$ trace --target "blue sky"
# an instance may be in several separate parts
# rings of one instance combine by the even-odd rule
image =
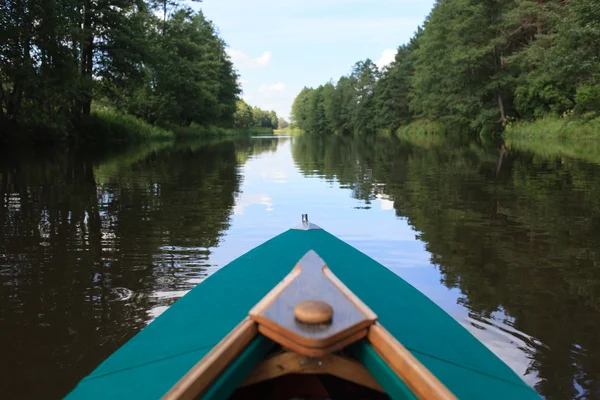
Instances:
[[[348,73],[355,62],[367,58],[384,63],[393,58],[394,52],[399,45],[407,42],[432,8],[435,0],[204,0],[203,3],[190,3],[193,9],[202,8],[207,18],[213,21],[229,46],[229,53],[239,73],[243,89],[243,96],[251,105],[273,110],[288,119],[291,104],[296,94],[305,86],[317,86]]]

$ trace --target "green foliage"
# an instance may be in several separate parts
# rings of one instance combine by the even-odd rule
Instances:
[[[280,129],[284,129],[288,128],[289,124],[287,120],[286,121],[283,117],[279,117],[278,120],[278,124],[277,128]]]
[[[600,112],[600,85],[584,85],[577,88],[575,99],[576,106],[574,111],[580,114],[594,115],[598,115]]]
[[[433,135],[433,136],[442,135],[448,133],[448,128],[443,123],[439,122],[432,121],[426,120],[416,120],[408,124],[403,126],[398,129],[396,133],[398,137],[403,138],[424,136],[428,136]]]
[[[233,127],[246,130],[253,129],[259,132],[262,128],[266,131],[271,131],[278,128],[280,121],[275,111],[266,111],[256,107],[252,107],[246,103],[243,99],[237,101],[236,106],[236,110],[233,116]]]
[[[176,125],[187,126],[191,124],[231,126],[240,91],[233,65],[225,51],[226,46],[213,25],[201,12],[177,8],[175,3],[164,0],[158,5],[165,11],[161,20],[151,10],[157,6],[156,2],[146,3],[142,0],[109,0],[98,2],[79,0],[68,2],[42,2],[6,0],[0,8],[0,35],[3,39],[0,45],[0,125],[50,127],[53,131],[88,125],[99,127],[98,118],[91,115],[92,100],[99,99],[121,112],[132,114],[154,125]]]
[[[91,113],[87,128],[79,139],[91,142],[138,142],[146,140],[172,140],[174,136],[173,132],[150,124],[134,116],[106,108],[94,108]]]
[[[452,121],[477,127],[489,121],[499,122],[504,116],[503,109],[510,79],[506,71],[500,69],[500,52],[496,45],[499,34],[499,22],[503,8],[502,2],[488,1],[452,0],[437,3],[424,25],[424,31],[418,39],[418,48],[415,52],[414,97],[411,106],[413,112],[421,118],[434,119],[448,119]]]
[[[189,9],[175,11],[168,20],[162,23],[155,19],[151,20],[152,29],[147,33],[146,48],[146,59],[141,72],[144,77],[141,84],[135,87],[123,106],[126,111],[154,123],[188,126],[192,123],[207,125],[226,125],[232,122],[239,90],[232,64],[225,52],[225,45],[217,35],[214,27],[211,22],[205,19],[202,13],[194,13]]]
[[[305,87],[296,97],[292,105],[291,114],[291,123],[293,127],[301,129],[306,129],[308,126],[308,111],[309,105],[312,89],[307,88]]]
[[[276,129],[278,125],[278,119],[276,113],[273,111],[266,111],[261,109],[255,106],[252,110],[252,127]]]
[[[251,106],[247,104],[244,100],[241,99],[236,102],[236,110],[233,116],[233,123],[235,127],[247,129],[253,125],[253,110]]]
[[[411,40],[410,45],[404,45],[399,48],[393,63],[382,72],[380,79],[377,83],[375,89],[375,124],[378,129],[388,130],[393,133],[401,126],[408,123],[412,120],[410,109],[410,94],[413,88],[411,78],[414,73],[414,67],[415,51],[418,46],[416,38]]]
[[[337,84],[328,83],[315,89],[305,87],[296,98],[292,107],[292,125],[309,133],[319,134],[338,133],[344,134],[351,133],[367,134],[374,131],[373,125],[375,117],[375,94],[379,73],[378,68],[370,59],[356,63],[350,75],[340,78]]]
[[[489,137],[516,120],[530,120],[552,115],[558,116],[573,111],[590,119],[600,113],[600,25],[597,18],[600,13],[600,3],[595,0],[574,0],[566,2],[558,0],[441,0],[436,2],[430,14],[408,44],[399,46],[395,61],[380,71],[368,60],[356,64],[350,74],[339,79],[337,84],[329,83],[316,89],[304,88],[297,97],[292,108],[292,124],[310,133],[366,135],[376,131],[393,132],[414,120],[441,121],[443,125],[467,127]],[[415,129],[411,128],[399,132],[403,135]]]

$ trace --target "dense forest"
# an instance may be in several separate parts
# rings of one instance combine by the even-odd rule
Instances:
[[[600,116],[600,1],[590,0],[437,0],[431,12],[409,43],[399,47],[394,62],[380,70],[370,59],[356,63],[350,74],[316,88],[304,88],[295,99],[292,109],[292,122],[299,128],[312,133],[355,133],[366,134],[383,130],[395,132],[401,127],[416,120],[434,121],[471,130],[487,132],[500,130],[517,120],[533,120],[548,116],[590,119]]]
[[[247,129],[252,127],[257,128],[267,128],[276,129],[281,125],[282,128],[286,126],[287,122],[281,118],[278,117],[275,111],[266,111],[256,107],[252,107],[246,103],[243,99],[237,101],[236,111],[233,117],[234,127]]]
[[[240,91],[237,74],[226,52],[226,45],[214,26],[202,13],[179,7],[174,1],[113,0],[93,1],[85,0],[63,1],[23,0],[4,0],[0,5],[0,126],[14,128],[37,127],[46,132],[65,132],[89,121],[96,108],[132,115],[151,124],[169,126],[211,125],[233,127]],[[264,111],[252,110],[262,126],[277,126],[262,122]]]

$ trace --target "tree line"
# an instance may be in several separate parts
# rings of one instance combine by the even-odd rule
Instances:
[[[312,133],[338,132],[366,134],[382,130],[395,131],[414,120],[439,121],[479,131],[498,130],[515,120],[531,120],[548,116],[573,115],[584,118],[600,117],[600,1],[589,0],[437,0],[431,12],[409,43],[400,46],[392,63],[380,69],[369,59],[356,63],[350,74],[315,88],[304,88],[297,96],[292,107],[292,123],[299,128]]]
[[[188,126],[192,123],[231,126],[240,90],[237,74],[226,52],[226,45],[212,22],[206,19],[202,12],[180,7],[171,0],[75,0],[71,1],[25,0],[2,0],[0,4],[0,118],[1,126],[33,126],[64,129],[86,121],[92,111],[92,101],[138,117],[153,124],[172,124]]]
[[[277,116],[276,112],[272,110],[268,111],[263,110],[257,107],[253,107],[248,104],[242,99],[239,99],[236,104],[236,109],[233,118],[234,127],[246,129],[253,128],[268,128],[272,129],[285,128],[287,125],[287,121]]]

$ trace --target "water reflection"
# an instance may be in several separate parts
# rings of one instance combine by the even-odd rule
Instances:
[[[307,175],[317,175],[329,180],[339,180],[341,186],[351,189],[352,195],[368,206],[377,198],[392,202],[397,215],[407,219],[431,255],[431,262],[440,270],[442,283],[449,289],[459,289],[458,304],[468,311],[468,316],[458,319],[475,335],[482,340],[546,397],[561,399],[600,398],[600,252],[600,170],[598,166],[567,158],[547,158],[520,151],[485,147],[474,143],[449,142],[440,138],[415,140],[411,142],[352,140],[336,137],[324,138],[302,136],[294,142],[293,155],[300,169]],[[452,306],[443,302],[442,306],[451,310]]]
[[[2,380],[5,393],[13,393],[19,398],[58,398],[65,394],[84,375],[174,301],[207,276],[211,272],[210,249],[216,246],[227,227],[241,180],[239,166],[250,155],[273,149],[273,141],[247,140],[239,142],[227,141],[153,145],[100,156],[76,154],[32,155],[3,155],[0,162],[0,327]],[[34,377],[38,384],[29,384]]]
[[[600,166],[559,155],[535,155],[510,144],[502,148],[439,138],[417,138],[409,142],[388,139],[356,140],[350,138],[301,136],[292,138],[231,139],[172,144],[167,143],[100,154],[4,155],[0,157],[0,288],[0,377],[5,393],[27,398],[59,398],[118,347],[181,296],[226,263],[296,223],[301,213],[308,213],[312,220],[390,268],[440,305],[549,399],[600,398],[600,268],[600,197]]]

